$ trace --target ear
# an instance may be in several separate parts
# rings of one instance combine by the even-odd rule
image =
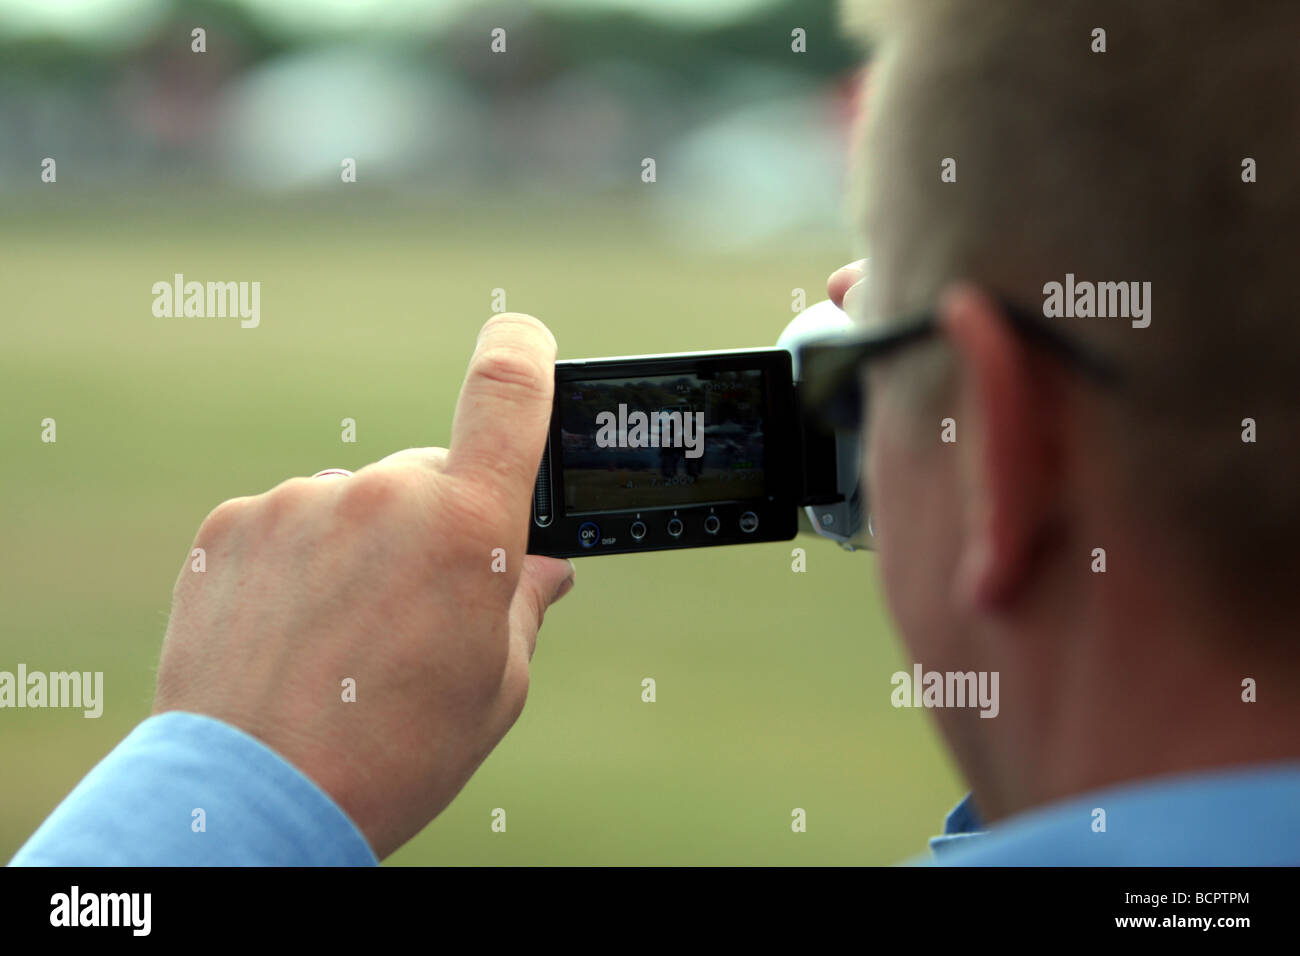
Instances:
[[[957,561],[956,597],[962,604],[988,611],[1003,610],[1020,597],[1033,578],[1043,546],[1056,529],[1061,476],[1060,397],[1054,368],[1045,368],[1043,359],[1016,333],[997,301],[975,286],[963,283],[949,288],[940,299],[939,322],[957,352],[960,395],[958,433],[963,489],[961,551]]]

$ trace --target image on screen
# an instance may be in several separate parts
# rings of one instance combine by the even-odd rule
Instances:
[[[765,489],[764,465],[763,372],[753,369],[569,382],[559,384],[564,496],[566,513],[690,505],[763,496]]]

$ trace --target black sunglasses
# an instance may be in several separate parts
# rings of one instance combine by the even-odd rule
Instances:
[[[862,408],[859,373],[862,363],[896,353],[907,346],[934,336],[939,330],[938,318],[933,311],[925,311],[880,329],[852,331],[807,343],[797,348],[802,406],[806,413],[831,426],[851,429],[859,427]],[[1006,300],[999,299],[999,304],[1012,327],[1028,341],[1047,350],[1095,382],[1113,386],[1125,379],[1121,369],[1108,359],[1064,336],[1034,313]]]

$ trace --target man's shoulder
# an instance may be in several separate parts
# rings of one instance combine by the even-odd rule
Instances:
[[[1106,789],[1014,816],[982,834],[952,842],[935,861],[943,865],[1223,866],[1300,864],[1300,761],[1146,780]]]

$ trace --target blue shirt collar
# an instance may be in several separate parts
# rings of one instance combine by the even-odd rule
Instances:
[[[986,831],[974,802],[973,793],[967,793],[946,816],[943,835],[935,836],[930,839],[929,844],[932,853],[937,857],[983,836]]]

